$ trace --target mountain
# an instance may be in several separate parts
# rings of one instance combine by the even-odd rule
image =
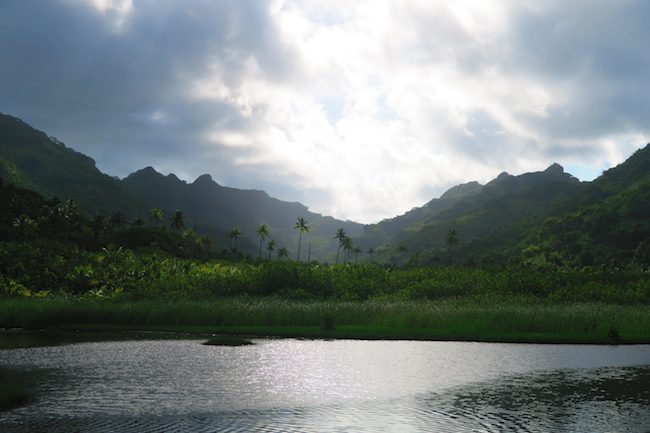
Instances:
[[[258,240],[255,230],[263,223],[269,227],[272,238],[285,247],[295,256],[298,240],[298,232],[292,228],[297,218],[302,217],[309,221],[310,232],[306,234],[301,256],[306,259],[311,244],[311,259],[329,260],[336,250],[336,243],[333,236],[338,227],[342,227],[349,233],[354,236],[361,232],[363,225],[347,221],[342,221],[311,212],[303,204],[286,202],[270,197],[265,191],[255,190],[244,190],[221,186],[206,174],[199,177],[192,183],[186,183],[172,174],[166,176],[157,172],[151,166],[127,176],[121,183],[133,195],[147,198],[169,214],[176,209],[183,209],[190,220],[196,222],[198,228],[216,237],[218,242],[225,242],[224,232],[235,225],[240,227],[243,237],[249,240],[241,247],[254,256],[258,251]],[[221,228],[221,234],[209,230],[213,228]]]
[[[572,266],[650,264],[650,144],[621,164],[606,171],[592,182],[580,182],[557,164],[553,164],[544,171],[513,176],[505,172],[485,185],[474,183],[459,185],[420,208],[415,208],[403,215],[366,227],[360,241],[380,245],[376,256],[378,260],[401,263],[449,263],[500,265],[516,262],[524,262],[540,267],[563,265]],[[459,244],[449,247],[448,237],[453,227]]]
[[[367,228],[363,236],[372,239],[380,232],[388,238],[384,246],[378,250],[378,256],[388,261],[399,262],[409,258],[421,263],[444,262],[451,260],[446,241],[452,226],[458,235],[459,244],[454,254],[465,262],[488,262],[496,257],[510,254],[529,230],[545,218],[562,212],[561,203],[579,193],[585,187],[580,181],[564,171],[560,165],[554,164],[543,171],[514,176],[504,172],[484,186],[474,182],[454,187],[437,199],[394,219],[381,222],[374,227]]]
[[[62,143],[31,127],[21,120],[11,116],[0,114],[0,176],[13,183],[36,191],[47,197],[57,197],[61,199],[75,198],[83,209],[90,213],[109,214],[119,210],[130,215],[138,215],[142,213],[142,199],[130,195],[122,186],[119,180],[102,173],[97,168],[93,159],[67,147]]]
[[[130,218],[139,217],[146,220],[152,207],[162,208],[168,217],[176,210],[183,210],[188,220],[186,225],[195,225],[200,233],[211,236],[217,249],[230,247],[225,233],[234,225],[238,225],[243,233],[238,248],[254,256],[258,254],[258,239],[254,231],[262,222],[269,226],[272,238],[290,251],[290,257],[295,257],[299,235],[293,226],[299,216],[309,221],[310,231],[305,237],[302,258],[306,258],[311,244],[312,259],[331,260],[336,253],[337,244],[333,238],[335,231],[341,226],[354,237],[362,231],[363,225],[347,221],[342,221],[310,212],[303,204],[285,202],[271,197],[263,191],[235,189],[219,185],[206,173],[189,184],[172,174],[165,176],[148,167],[133,173],[123,180],[111,177],[98,170],[93,159],[67,147],[62,143],[12,116],[0,114],[0,177],[19,186],[33,190],[47,197],[74,198],[87,214],[109,215],[119,211]]]
[[[542,266],[561,264],[580,265],[601,264],[650,263],[650,145],[634,153],[627,161],[605,172],[592,182],[580,182],[555,163],[543,171],[514,176],[504,172],[485,185],[474,182],[457,185],[440,196],[399,216],[366,226],[348,221],[343,221],[311,212],[303,204],[280,201],[259,190],[241,190],[220,185],[205,173],[189,184],[172,174],[163,175],[151,167],[144,168],[121,180],[100,172],[91,158],[79,153],[14,117],[0,114],[0,177],[19,186],[39,192],[46,197],[75,198],[88,215],[97,213],[105,215],[120,211],[129,217],[147,218],[152,207],[160,207],[168,217],[176,210],[182,210],[187,218],[187,225],[196,227],[200,234],[209,234],[218,250],[230,245],[225,233],[233,226],[239,226],[243,235],[238,247],[246,253],[256,256],[258,249],[257,227],[263,223],[269,227],[273,240],[290,250],[290,257],[295,257],[299,233],[292,227],[298,217],[306,218],[311,229],[303,241],[303,259],[311,251],[311,259],[333,261],[339,244],[332,238],[337,229],[343,228],[357,246],[366,251],[371,247],[376,251],[375,260],[393,263],[420,263],[503,264],[522,261]],[[452,227],[458,243],[448,243]]]
[[[650,264],[650,144],[637,151],[623,163],[606,171],[592,182],[587,184],[573,200],[565,203],[562,215],[547,219],[535,230],[530,233],[527,240],[532,247],[529,251],[531,258],[541,263],[558,261],[579,266],[598,264],[624,266],[631,263]]]
[[[474,181],[452,187],[439,198],[433,199],[421,207],[414,208],[402,215],[389,219],[384,220],[366,229],[364,235],[371,238],[387,240],[409,227],[414,226],[444,210],[449,208],[462,198],[475,192],[481,188],[480,184]]]

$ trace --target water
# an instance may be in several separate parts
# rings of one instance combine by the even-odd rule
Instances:
[[[38,371],[38,400],[32,405],[0,413],[0,432],[71,432],[280,431],[512,432],[650,432],[650,346],[583,346],[394,341],[344,341],[257,340],[255,346],[235,347],[204,346],[198,341],[131,341],[83,343],[63,346],[0,351],[0,366]]]

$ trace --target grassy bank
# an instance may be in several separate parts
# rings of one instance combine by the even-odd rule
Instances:
[[[213,300],[201,302],[112,302],[8,299],[0,300],[0,327],[34,329],[139,330],[319,338],[371,338],[496,341],[596,343],[608,344],[650,342],[650,307],[587,303],[553,303],[525,298],[499,300],[480,298],[434,301],[369,301],[359,302],[323,301],[293,301],[270,298]]]

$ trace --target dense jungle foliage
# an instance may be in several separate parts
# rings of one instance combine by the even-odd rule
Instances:
[[[409,300],[433,300],[491,295],[495,297],[526,296],[555,301],[593,301],[615,303],[650,303],[650,281],[647,269],[633,261],[628,267],[566,266],[560,262],[550,263],[529,252],[528,259],[504,267],[482,268],[442,263],[436,266],[399,266],[371,263],[354,264],[352,260],[336,265],[297,262],[260,250],[260,258],[244,257],[234,249],[217,252],[212,249],[209,240],[183,227],[182,215],[172,215],[167,222],[154,218],[150,221],[127,221],[119,214],[89,217],[77,208],[74,201],[47,200],[35,192],[3,183],[0,187],[0,203],[4,209],[0,222],[0,295],[7,297],[75,297],[97,299],[153,300],[196,300],[212,298],[249,296],[305,300],[331,300],[350,301],[374,299]]]

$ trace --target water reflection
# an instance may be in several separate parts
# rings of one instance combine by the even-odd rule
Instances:
[[[647,432],[650,425],[650,367],[634,367],[630,368],[612,368],[581,370],[564,370],[511,376],[470,386],[460,387],[444,393],[428,395],[419,401],[420,417],[425,424],[429,424],[429,414],[435,412],[440,413],[457,425],[461,422],[465,424],[464,431],[560,432],[585,432],[614,431]]]
[[[238,347],[202,346],[199,341],[143,341],[88,343],[65,346],[0,351],[0,366],[51,372],[38,388],[41,397],[35,404],[0,414],[0,430],[9,432],[132,431],[338,431],[567,432],[601,432],[612,431],[647,432],[650,425],[650,346],[603,347],[593,346],[557,346],[430,342],[260,340],[256,346]]]

